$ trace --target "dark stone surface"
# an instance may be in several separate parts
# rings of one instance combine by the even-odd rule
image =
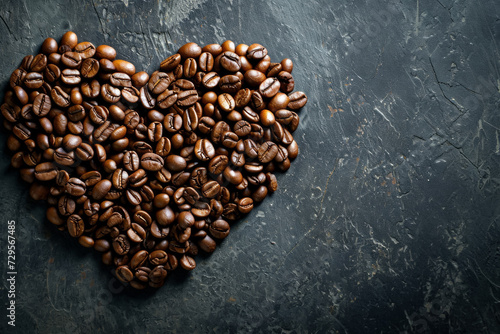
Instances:
[[[2,0],[0,8],[0,88],[5,89],[9,77],[24,55],[36,53],[45,37],[59,38],[66,30],[74,30],[82,40],[115,46],[119,56],[150,72],[185,42],[194,41],[201,45],[230,39],[238,43],[258,42],[268,47],[272,59],[293,58],[296,88],[307,93],[310,101],[301,113],[301,125],[295,134],[301,151],[287,174],[278,176],[280,190],[233,227],[230,235],[212,256],[199,258],[197,269],[188,274],[176,273],[156,294],[118,293],[109,269],[101,265],[98,254],[87,251],[44,221],[44,206],[30,200],[25,186],[9,166],[4,133],[0,137],[0,211],[2,215],[0,253],[2,280],[0,292],[3,307],[7,301],[7,220],[16,220],[16,328],[8,327],[5,306],[1,314],[0,333],[351,333],[500,333],[500,165],[500,51],[500,4],[493,0],[472,2],[463,0],[411,1],[285,1],[199,0],[177,1],[62,1]]]

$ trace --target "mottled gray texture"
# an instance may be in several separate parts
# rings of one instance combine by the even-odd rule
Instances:
[[[3,0],[0,9],[0,86],[5,89],[9,76],[24,55],[35,53],[46,36],[60,37],[69,28],[77,33],[80,39],[115,46],[120,57],[133,61],[140,70],[154,71],[162,60],[185,42],[194,41],[201,45],[230,39],[248,44],[256,42],[266,45],[273,60],[289,57],[295,62],[296,88],[307,92],[310,101],[301,113],[301,125],[295,133],[301,152],[287,174],[278,176],[280,190],[233,227],[230,235],[212,256],[199,258],[197,269],[190,274],[176,273],[159,292],[146,294],[116,293],[110,270],[101,265],[98,254],[84,250],[44,221],[44,207],[28,199],[27,190],[10,167],[4,144],[0,145],[0,211],[2,215],[0,253],[2,278],[6,271],[6,220],[16,219],[17,257],[17,324],[15,333],[394,333],[418,332],[491,333],[500,332],[500,189],[500,70],[500,4],[496,1],[380,1],[277,1],[210,0],[170,1],[51,1]],[[3,278],[0,290],[2,305],[6,305],[6,283]],[[0,328],[7,328],[4,308]]]

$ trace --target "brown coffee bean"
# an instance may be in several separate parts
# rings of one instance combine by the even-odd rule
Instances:
[[[72,214],[74,215],[69,216],[67,220],[67,227],[68,231],[71,236],[76,238],[81,236],[83,233],[85,228],[83,219],[78,215],[76,214]]]

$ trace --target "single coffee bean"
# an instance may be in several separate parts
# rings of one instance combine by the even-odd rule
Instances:
[[[94,155],[94,151],[91,145],[87,143],[82,143],[75,149],[75,153],[78,158],[84,161],[89,161]]]
[[[140,101],[144,108],[151,109],[156,105],[156,99],[152,96],[147,87],[147,84],[140,89]]]
[[[83,219],[78,215],[76,214],[72,214],[74,215],[69,216],[67,220],[67,227],[68,231],[71,236],[76,238],[81,236],[83,233],[85,228]]]
[[[160,94],[166,90],[170,84],[171,83],[171,79],[169,75],[164,72],[160,72],[156,71],[151,77],[148,82],[148,88],[152,93],[156,95]]]
[[[198,99],[198,94],[196,90],[186,90],[188,91],[183,91],[178,93],[177,95],[177,99],[176,104],[179,106],[183,107],[187,107],[193,105]]]
[[[186,161],[182,156],[176,155],[169,155],[165,160],[165,166],[169,171],[173,172],[177,172],[181,171],[185,169],[187,165]]]
[[[230,231],[230,226],[226,221],[222,219],[218,219],[211,223],[209,227],[209,231],[212,236],[217,239],[223,239],[227,237]]]
[[[29,89],[37,89],[41,87],[43,83],[43,76],[41,73],[35,72],[28,72],[24,77],[23,84]],[[49,67],[48,66],[45,71],[46,72]],[[22,103],[25,104],[27,103]]]
[[[176,92],[172,90],[165,89],[157,98],[157,104],[159,108],[165,109],[169,108],[174,105],[177,101],[178,96]]]
[[[280,83],[280,90],[284,93],[288,93],[292,92],[295,86],[293,77],[289,72],[285,71],[282,71],[278,73],[277,77]]]
[[[206,235],[203,239],[199,240],[197,244],[200,249],[207,253],[211,253],[215,251],[216,247],[216,243],[215,242],[210,236]]]
[[[213,181],[209,181],[202,186],[202,193],[204,197],[209,198],[215,198],[219,195],[220,191],[220,187],[219,182],[211,180]]]
[[[96,200],[102,200],[107,194],[110,190],[112,186],[112,182],[106,179],[104,179],[95,184],[92,190],[91,196]]]
[[[195,43],[191,42],[184,45],[179,48],[178,53],[181,57],[185,59],[190,58],[196,58],[200,56],[202,52],[202,48],[198,45]]]
[[[179,262],[182,268],[188,271],[194,270],[196,268],[196,264],[195,260],[191,257],[187,255],[184,254],[180,259]]]
[[[82,77],[87,78],[92,78],[96,75],[98,74],[100,66],[98,61],[96,59],[92,58],[88,58],[84,60],[83,61],[80,69]]]
[[[34,114],[37,116],[42,117],[48,114],[52,106],[51,104],[51,100],[49,96],[45,94],[38,94],[33,102],[33,106],[32,109]]]
[[[131,78],[133,86],[139,89],[146,84],[149,80],[149,75],[148,73],[144,71],[140,71],[140,72],[135,73]]]
[[[101,86],[101,95],[104,100],[105,101],[109,103],[114,103],[118,102],[121,96],[121,92],[120,89],[109,84],[105,84]]]
[[[82,59],[86,59],[92,57],[93,57],[96,52],[96,48],[95,47],[92,43],[88,42],[82,42],[77,44],[74,48],[75,52],[79,53]]]
[[[198,159],[202,161],[207,161],[214,157],[215,153],[215,150],[212,144],[209,140],[205,139],[200,139],[196,142],[195,147],[195,154]]]
[[[47,56],[43,54],[37,54],[33,59],[30,65],[30,71],[35,72],[42,72],[45,70],[47,63]]]
[[[293,110],[297,110],[303,107],[307,102],[307,97],[304,93],[300,91],[296,91],[288,95],[289,99],[288,108],[289,108]]]
[[[147,153],[143,154],[140,161],[141,165],[145,170],[150,171],[158,171],[163,167],[164,163],[164,161],[162,157],[154,153]],[[168,156],[167,159],[168,161]]]
[[[123,255],[127,254],[130,250],[131,246],[130,247],[130,242],[127,236],[123,234],[119,234],[116,238],[113,239],[112,245],[115,252],[119,255]]]
[[[249,46],[247,50],[246,57],[250,60],[254,61],[255,60],[260,60],[264,58],[267,54],[268,53],[266,48],[259,44],[253,44]]]
[[[140,225],[136,223],[132,223],[130,228],[127,231],[127,235],[132,242],[136,242],[137,243],[141,242],[146,239],[146,234],[147,236],[146,230]]]
[[[66,184],[65,186],[65,190],[69,195],[77,197],[82,196],[86,191],[86,186],[84,182],[78,178],[70,178]]]
[[[277,78],[273,77],[270,77],[263,81],[259,86],[259,91],[263,97],[267,98],[271,98],[279,92],[280,88],[280,82]]]
[[[116,51],[113,47],[106,45],[99,45],[96,49],[96,51],[95,55],[99,58],[103,58],[111,60],[111,61],[115,59],[116,57]]]
[[[34,174],[36,178],[37,179],[41,181],[49,181],[55,179],[58,174],[58,170],[54,163],[50,162],[44,162],[37,165],[36,166],[34,170]]]
[[[230,51],[226,51],[217,57],[218,59],[218,64],[224,69],[230,72],[237,72],[241,67],[241,62],[239,56],[235,53]],[[217,62],[217,58],[215,61]]]
[[[128,266],[124,265],[117,267],[115,271],[116,277],[121,281],[125,283],[131,282],[133,280],[134,276],[134,275]]]
[[[181,61],[181,55],[177,53],[167,58],[161,62],[160,67],[161,70],[167,72],[174,70],[180,63]]]

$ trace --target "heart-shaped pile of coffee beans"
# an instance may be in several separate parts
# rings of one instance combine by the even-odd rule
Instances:
[[[5,129],[9,131],[7,146],[12,153],[11,165],[20,171],[21,178],[30,184],[30,197],[47,202],[46,218],[61,230],[65,230],[83,246],[102,252],[102,260],[106,265],[114,266],[117,278],[137,289],[162,286],[168,273],[179,267],[191,271],[196,265],[194,258],[200,250],[210,254],[229,233],[231,224],[278,188],[274,171],[285,172],[299,151],[292,134],[299,124],[298,110],[306,104],[307,98],[303,92],[294,92],[293,65],[289,58],[273,64],[262,44],[236,45],[231,41],[201,47],[195,43],[184,44],[175,54],[165,59],[155,73],[138,72],[131,62],[116,59],[116,49],[106,45],[95,46],[89,42],[79,42],[76,33],[66,32],[58,44],[52,37],[43,41],[40,54],[26,56],[10,78],[10,87],[1,106]]]

